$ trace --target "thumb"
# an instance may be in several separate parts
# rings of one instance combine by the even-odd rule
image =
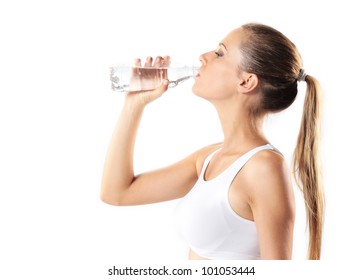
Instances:
[[[155,91],[157,93],[161,94],[165,92],[168,88],[169,84],[169,80],[165,79],[164,79],[161,84]]]
[[[147,104],[153,101],[163,95],[164,92],[168,89],[169,81],[166,79],[162,81],[161,85],[157,88],[151,91],[147,91],[143,94],[141,95],[145,101],[145,104]]]
[[[162,82],[161,87],[165,92],[168,88],[169,84],[169,80],[168,79],[164,79]]]

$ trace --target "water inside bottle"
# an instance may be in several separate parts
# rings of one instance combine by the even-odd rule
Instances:
[[[146,67],[135,67],[122,66],[118,67],[111,67],[111,75],[112,89],[115,91],[130,91],[128,92],[137,91],[142,91],[155,89],[161,85],[163,79],[165,79],[167,73],[166,69],[158,68]]]
[[[160,86],[164,79],[169,79],[169,87],[175,87],[180,83],[189,79],[193,77],[197,74],[198,68],[196,67],[185,66],[175,67],[163,67],[159,68],[151,67],[146,67],[126,66],[123,65],[119,66],[114,66],[110,68],[110,79],[112,84],[112,88],[114,91],[127,92],[131,92],[152,90]]]

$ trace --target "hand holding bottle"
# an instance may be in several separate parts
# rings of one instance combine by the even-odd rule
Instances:
[[[167,56],[163,58],[159,56],[155,60],[154,65],[152,65],[153,59],[150,57],[147,58],[143,67],[139,58],[135,60],[135,67],[132,68],[131,75],[129,83],[126,87],[128,92],[137,91],[144,91],[156,89],[158,87],[162,84],[163,80],[167,80],[167,72],[170,62],[170,57]]]
[[[160,97],[168,88],[168,79],[166,66],[167,68],[170,63],[170,56],[161,57],[159,56],[154,59],[151,57],[146,58],[145,62],[143,67],[140,58],[135,59],[135,63],[134,66],[119,66],[119,73],[115,72],[116,76],[114,78],[118,79],[119,84],[121,82],[123,86],[122,90],[118,90],[117,88],[112,88],[116,91],[122,91],[127,93],[126,97],[127,101],[131,99],[145,105]],[[111,73],[113,72],[111,67]],[[111,75],[111,81],[112,79],[112,73]]]
[[[112,83],[112,90],[119,92],[138,93],[146,94],[144,93],[152,91],[167,85],[167,79],[169,82],[169,88],[177,86],[180,83],[193,77],[197,74],[198,68],[191,66],[183,66],[175,64],[176,63],[170,64],[170,57],[167,56],[163,57],[157,57],[153,64],[153,60],[150,56],[146,60],[144,66],[141,65],[141,60],[136,58],[134,66],[126,65],[117,65],[110,68],[111,72],[110,78]]]

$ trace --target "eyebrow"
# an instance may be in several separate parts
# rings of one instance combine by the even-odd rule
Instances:
[[[219,46],[223,46],[224,47],[226,51],[228,51],[227,46],[226,48],[225,44],[221,43],[219,43]]]

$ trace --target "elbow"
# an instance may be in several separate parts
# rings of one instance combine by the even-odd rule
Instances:
[[[100,199],[103,203],[114,206],[121,206],[122,204],[118,201],[117,200],[105,195],[101,194],[100,197]]]
[[[120,183],[120,182],[112,180],[107,180],[103,179],[101,183],[100,198],[101,201],[107,204],[114,206],[127,206],[132,205],[132,199],[131,201],[132,196],[130,191],[131,183],[129,184]]]
[[[100,197],[100,199],[103,203],[114,206],[124,206],[123,200],[121,195],[118,195],[101,190]]]

